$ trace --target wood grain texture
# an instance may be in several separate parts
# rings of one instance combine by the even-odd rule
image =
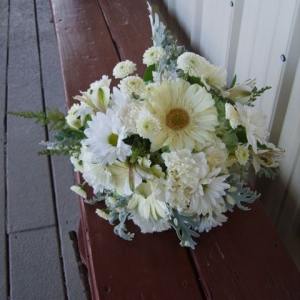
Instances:
[[[228,221],[221,227],[215,228],[207,234],[202,234],[195,251],[191,251],[193,257],[208,299],[300,299],[300,275],[296,267],[289,256],[278,236],[275,229],[267,218],[260,202],[257,201],[251,205],[251,211],[243,211],[236,208],[233,213],[227,213],[228,217]]]

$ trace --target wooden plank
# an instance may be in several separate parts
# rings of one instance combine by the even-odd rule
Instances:
[[[8,24],[8,10],[9,6],[7,0],[3,1],[0,1],[0,28],[1,26],[0,35],[0,108],[1,106],[0,113],[0,182],[0,252],[0,274],[3,274],[0,277],[0,294],[3,298],[7,299],[7,253],[6,249],[7,245],[6,236],[6,183],[5,175],[6,177],[5,154],[5,144],[6,126],[5,122],[6,118],[5,116],[6,108],[6,90],[7,62]]]
[[[87,205],[80,201],[83,227],[81,228],[85,246],[85,260],[88,266],[93,299],[139,299],[143,297],[147,299],[183,299],[202,298],[194,272],[189,263],[189,258],[185,249],[181,248],[174,232],[168,232],[164,234],[156,234],[144,236],[139,233],[133,242],[129,243],[114,235],[112,226],[95,214],[95,208]],[[52,0],[52,4],[60,52],[67,99],[70,100],[70,95],[78,94],[78,89],[85,89],[90,82],[98,78],[103,74],[111,74],[113,68],[118,61],[118,57],[96,1],[60,1]],[[117,30],[111,33],[117,47],[125,58],[134,60],[141,59],[144,51],[151,44],[150,35],[150,27],[140,41],[136,36],[136,32],[149,25],[146,4],[138,0],[129,2],[136,9],[134,16],[125,12],[126,22],[121,18],[109,18]],[[127,1],[111,1],[106,5],[111,5],[121,11],[125,11],[129,4]],[[137,14],[143,14],[143,27],[135,23],[138,18]],[[89,57],[94,57],[93,63],[89,64]],[[122,47],[124,41],[128,41],[128,46]],[[108,20],[108,12],[103,9],[104,13]],[[140,61],[139,69],[143,68]],[[101,38],[96,36],[101,32]],[[142,42],[147,40],[147,45]],[[112,9],[113,14],[117,13]],[[122,27],[126,34],[122,32]],[[88,52],[88,56],[83,55]],[[86,60],[81,59],[86,56]]]
[[[228,213],[229,220],[221,227],[215,228],[207,234],[201,234],[197,248],[192,252],[207,298],[211,299],[300,299],[300,275],[296,267],[292,261],[265,213],[260,202],[258,201],[251,205],[251,210],[246,212],[237,209],[232,213]]]
[[[69,158],[64,156],[53,156],[50,161],[51,163],[54,188],[54,196],[57,219],[57,229],[60,242],[59,244],[62,257],[63,270],[68,299],[83,299],[83,292],[74,252],[69,236],[69,232],[77,229],[80,217],[78,205],[73,193],[68,187],[74,185],[74,173]],[[46,107],[57,108],[62,111],[66,111],[66,105],[64,101],[64,92],[59,60],[57,45],[50,6],[50,2],[41,0],[36,0],[36,6],[41,66],[43,90],[43,94]]]

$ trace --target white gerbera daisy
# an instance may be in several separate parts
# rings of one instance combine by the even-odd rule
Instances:
[[[148,66],[155,64],[161,60],[166,54],[166,53],[162,47],[161,46],[157,46],[157,47],[154,46],[146,50],[143,56],[143,64],[147,65]]]
[[[136,71],[136,64],[131,61],[127,60],[125,61],[120,62],[114,67],[113,72],[113,76],[116,78],[123,78],[131,74]]]
[[[109,108],[106,113],[106,114],[99,112],[95,115],[92,116],[92,121],[88,122],[89,127],[84,132],[87,137],[88,151],[92,153],[92,159],[99,162],[102,166],[114,163],[117,159],[124,162],[131,153],[131,147],[122,141],[127,137],[127,133],[125,128],[116,114]]]
[[[146,102],[146,106],[153,115],[160,121],[161,131],[151,139],[151,151],[155,151],[165,146],[169,146],[171,151],[186,148],[191,150],[196,149],[201,149],[205,142],[211,140],[211,135],[214,131],[215,127],[218,123],[217,118],[217,113],[212,96],[203,88],[196,84],[192,85],[182,79],[178,79],[174,81],[164,81],[153,91],[150,97]]]
[[[266,117],[261,110],[255,107],[248,106],[240,104],[241,103],[236,103],[235,107],[236,106],[240,122],[243,127],[245,127],[248,142],[247,145],[251,145],[254,153],[257,153],[257,142],[264,145],[269,134],[265,123]]]
[[[118,86],[122,92],[130,96],[132,96],[133,93],[137,95],[142,95],[145,91],[145,84],[142,78],[141,78],[137,76],[128,76],[120,81],[120,83]]]

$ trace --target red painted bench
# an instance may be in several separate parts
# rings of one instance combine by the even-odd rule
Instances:
[[[229,220],[224,225],[204,234],[198,239],[196,250],[181,248],[175,232],[171,231],[157,234],[142,234],[130,223],[129,228],[137,234],[132,242],[124,241],[113,233],[113,227],[95,214],[96,207],[87,205],[80,199],[81,219],[78,233],[81,258],[87,267],[92,299],[189,299],[300,299],[300,275],[267,217],[259,201],[251,205],[251,211],[246,212],[236,209],[234,213],[229,213]],[[146,2],[139,0],[51,0],[63,75],[67,106],[71,106],[73,102],[72,97],[78,94],[80,90],[86,90],[91,82],[100,79],[103,74],[112,75],[112,70],[118,61],[128,59],[137,63],[139,73],[143,74],[142,56],[145,50],[152,45],[149,20]]]

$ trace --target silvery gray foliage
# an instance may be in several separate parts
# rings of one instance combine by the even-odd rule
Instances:
[[[153,17],[152,9],[148,2],[148,8],[150,15],[149,15],[152,31],[152,35],[153,43],[156,47],[160,46],[165,50],[166,54],[165,58],[161,59],[158,66],[158,72],[167,71],[176,71],[176,65],[177,59],[180,55],[186,51],[184,46],[177,46],[177,40],[176,42],[168,29],[166,32],[166,26],[159,20],[159,16],[155,13]]]

